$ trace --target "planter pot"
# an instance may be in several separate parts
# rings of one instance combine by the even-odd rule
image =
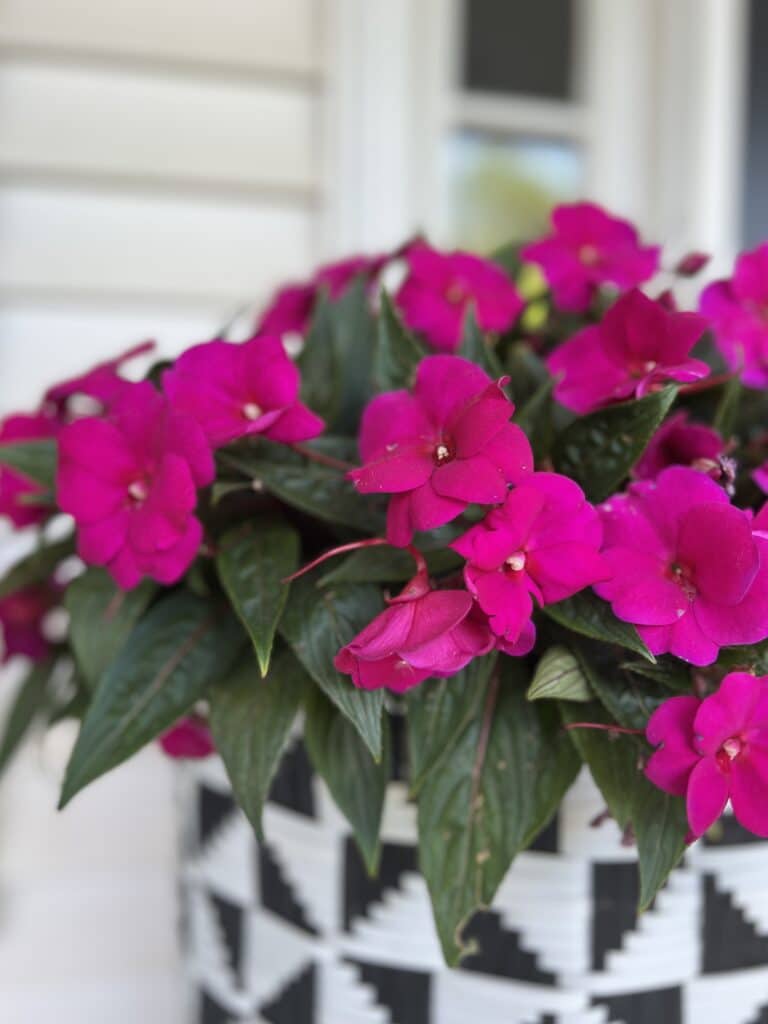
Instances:
[[[182,882],[183,929],[190,994],[190,1024],[500,1024],[768,1024],[768,844],[746,834],[725,817],[718,836],[691,849],[652,909],[636,921],[637,877],[633,851],[623,846],[614,822],[590,825],[603,806],[588,777],[580,776],[553,822],[530,850],[518,858],[500,889],[492,911],[478,914],[468,929],[482,949],[457,971],[444,967],[432,922],[426,887],[417,870],[414,811],[401,781],[391,783],[385,814],[380,877],[368,878],[344,822],[297,741],[286,755],[265,814],[266,842],[260,846],[232,798],[218,759],[182,765],[180,786],[183,817]]]

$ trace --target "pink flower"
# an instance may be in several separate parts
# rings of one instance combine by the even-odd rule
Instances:
[[[286,354],[280,338],[263,336],[240,344],[217,340],[195,346],[184,352],[163,376],[163,387],[174,410],[190,416],[200,424],[212,446],[217,447],[244,436],[262,435],[272,440],[290,443],[314,437],[323,431],[324,422],[298,400],[300,379],[298,369]]]
[[[627,494],[614,496],[601,507],[605,536],[604,556],[613,578],[594,587],[599,596],[610,602],[617,618],[633,623],[653,654],[671,653],[697,666],[714,663],[720,647],[758,642],[768,635],[768,507],[753,522],[750,514],[731,505],[725,492],[710,478],[689,468],[669,467],[654,480],[633,484]]]
[[[331,299],[339,299],[357,276],[364,275],[374,281],[390,257],[387,253],[373,256],[356,255],[321,267],[309,281],[286,284],[277,291],[256,326],[256,335],[266,335],[305,334],[309,326],[315,303],[321,291],[325,289]]]
[[[509,493],[503,505],[490,511],[483,521],[450,545],[468,560],[464,574],[467,586],[489,618],[491,629],[506,642],[515,644],[526,635],[531,636],[533,600],[542,605],[560,601],[608,575],[599,553],[602,540],[601,522],[596,510],[586,500],[580,487],[567,477],[552,473],[535,473]]]
[[[751,251],[743,253],[738,257],[732,279],[715,281],[703,290],[699,304],[700,311],[710,322],[718,345],[730,369],[741,372],[744,383],[750,387],[763,388],[768,387],[768,242]]]
[[[43,629],[43,622],[49,611],[58,603],[60,596],[60,589],[49,583],[39,583],[24,587],[0,599],[0,626],[3,638],[3,652],[2,661],[6,663],[13,655],[23,655],[35,661],[43,660],[49,652],[50,646]]]
[[[49,515],[49,510],[26,500],[43,493],[43,489],[38,483],[14,469],[0,465],[0,514],[8,517],[15,527],[20,528],[42,522]],[[49,416],[37,414],[15,414],[8,417],[0,423],[0,464],[2,461],[2,444],[46,439],[55,437],[60,425]]]
[[[673,465],[688,466],[718,479],[721,474],[721,460],[725,452],[725,442],[717,431],[703,424],[688,422],[688,412],[682,411],[668,418],[652,437],[644,454],[634,469],[633,475],[639,479],[653,479],[664,469]]]
[[[469,308],[473,308],[478,325],[483,331],[501,332],[512,326],[524,307],[524,303],[504,270],[496,264],[466,252],[442,253],[419,241],[407,249],[408,274],[395,297],[407,325],[424,336],[428,343],[437,350],[451,352],[459,346],[466,314]]]
[[[150,341],[135,346],[111,360],[98,364],[84,374],[64,381],[50,388],[44,396],[43,407],[46,412],[64,422],[71,418],[73,413],[73,400],[79,397],[84,397],[91,400],[91,405],[97,406],[88,410],[91,415],[104,414],[130,384],[118,372],[126,362],[152,351],[155,347],[155,343]]]
[[[734,672],[724,678],[717,692],[703,700],[693,696],[673,697],[660,706],[649,719],[646,734],[649,743],[659,748],[650,759],[644,771],[651,782],[666,792],[686,798],[687,814],[692,833],[697,838],[707,831],[722,813],[730,798],[735,817],[743,827],[762,837],[768,837],[768,676],[756,677],[743,672]]]
[[[558,380],[554,392],[556,399],[572,411],[583,414],[613,402],[644,395],[661,387],[670,380],[688,382],[707,376],[711,370],[705,362],[689,358],[690,350],[703,333],[706,326],[704,319],[695,314],[671,312],[638,290],[632,290],[617,300],[600,324],[582,329],[557,349],[547,360],[548,369]]]
[[[421,570],[406,586],[400,595],[388,601],[388,607],[335,655],[334,664],[339,671],[351,676],[355,686],[365,689],[387,688],[396,692],[404,692],[432,676],[448,677],[459,671],[475,657],[486,653],[494,647],[494,639],[483,616],[477,613],[471,595],[463,590],[431,590],[426,570]]]
[[[173,410],[148,381],[131,385],[117,400],[107,418],[82,418],[63,428],[60,435],[57,498],[60,508],[73,516],[78,527],[78,552],[85,562],[105,566],[121,588],[130,589],[146,575],[166,584],[178,581],[194,558],[202,538],[202,526],[194,514],[198,488],[210,483],[214,475],[213,455],[196,421]]]
[[[373,399],[363,413],[359,445],[364,466],[348,474],[361,493],[393,493],[388,509],[387,540],[398,547],[408,545],[415,530],[429,530],[451,521],[471,503],[494,504],[505,500],[508,483],[517,483],[532,471],[533,463],[530,445],[520,428],[508,422],[515,408],[502,391],[503,380],[494,383],[477,365],[458,357],[442,355],[424,358],[419,365],[413,393],[402,391],[388,392]]]
[[[192,715],[182,719],[160,737],[159,742],[164,752],[173,759],[204,759],[215,752],[215,748],[209,728],[206,722],[197,716]]]
[[[629,222],[612,216],[597,205],[583,202],[556,207],[552,215],[552,235],[523,247],[521,254],[523,259],[540,265],[553,292],[555,304],[564,310],[581,312],[586,311],[599,285],[612,285],[623,291],[648,281],[659,269],[660,247],[641,245],[636,228]]]

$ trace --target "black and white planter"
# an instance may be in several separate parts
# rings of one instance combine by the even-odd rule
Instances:
[[[216,758],[181,766],[183,931],[190,992],[188,1024],[677,1024],[768,1024],[768,843],[755,840],[725,818],[718,843],[707,839],[691,849],[652,909],[636,920],[637,880],[633,852],[623,847],[615,823],[589,826],[602,804],[586,774],[575,783],[554,822],[513,866],[500,889],[493,911],[478,914],[469,928],[483,950],[455,971],[444,967],[432,920],[425,883],[417,871],[414,812],[401,782],[391,783],[385,812],[381,873],[375,881],[368,878],[344,821],[296,741],[286,756],[265,814],[266,843],[260,846],[232,799],[221,763]]]

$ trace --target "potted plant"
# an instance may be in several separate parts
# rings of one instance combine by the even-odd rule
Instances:
[[[7,417],[0,432],[0,510],[36,541],[0,582],[6,657],[24,654],[32,665],[6,723],[0,753],[4,765],[32,722],[75,716],[81,725],[62,786],[61,805],[150,742],[180,759],[185,927],[197,1021],[343,1022],[576,1021],[720,1020],[735,1007],[756,1014],[767,985],[752,971],[768,954],[767,931],[745,903],[744,885],[760,905],[768,814],[768,554],[766,391],[768,384],[768,245],[740,257],[732,278],[705,287],[695,312],[679,311],[672,289],[707,263],[696,253],[663,270],[660,248],[644,244],[633,227],[590,203],[557,208],[547,237],[482,258],[413,240],[394,253],[344,260],[280,290],[245,341],[206,340],[130,383],[121,371],[146,345],[50,389],[36,411]],[[52,608],[69,616],[63,636],[46,631]],[[721,975],[722,1013],[702,975]]]

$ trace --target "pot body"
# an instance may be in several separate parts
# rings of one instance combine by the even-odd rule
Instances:
[[[402,781],[390,783],[385,812],[379,878],[368,878],[345,823],[296,740],[283,761],[264,819],[266,841],[261,845],[233,801],[221,763],[215,758],[180,766],[182,825],[181,899],[191,1024],[612,1024],[768,1024],[768,844],[744,833],[731,818],[724,819],[715,838],[703,840],[689,851],[650,911],[636,919],[637,869],[632,850],[624,847],[614,822],[590,825],[603,809],[589,777],[580,775],[551,825],[511,867],[491,911],[478,913],[467,929],[481,949],[455,971],[442,962],[424,882],[417,870],[415,814]]]

